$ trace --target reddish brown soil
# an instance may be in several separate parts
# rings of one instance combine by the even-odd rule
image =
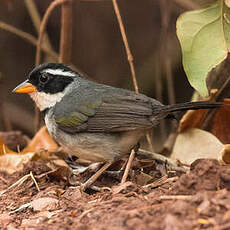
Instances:
[[[216,160],[198,160],[192,164],[190,172],[181,176],[175,181],[169,182],[159,186],[149,187],[141,187],[135,183],[129,182],[122,186],[118,186],[118,182],[112,183],[117,185],[113,187],[113,191],[95,192],[89,191],[82,193],[76,188],[71,188],[65,180],[59,180],[55,177],[45,176],[37,180],[41,190],[39,193],[31,179],[26,180],[22,185],[10,190],[4,194],[0,196],[0,229],[77,229],[81,230],[86,229],[152,229],[156,230],[160,229],[165,230],[213,229],[224,230],[230,229],[230,166],[221,166]],[[37,162],[32,162],[21,171],[10,176],[5,173],[0,173],[0,190],[5,189],[32,170],[35,177],[50,170],[42,161]],[[37,211],[31,206],[15,212],[15,209],[34,200],[45,198],[50,198],[47,202],[48,206],[41,210]],[[108,181],[110,178],[103,176],[101,181]]]

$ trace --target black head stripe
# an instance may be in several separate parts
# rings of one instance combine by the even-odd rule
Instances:
[[[35,68],[29,75],[29,82],[35,86],[36,86],[37,90],[41,92],[49,93],[50,94],[54,94],[60,92],[61,92],[72,82],[73,82],[74,78],[76,75],[72,70],[65,66],[61,64],[51,63],[47,64],[43,64]]]

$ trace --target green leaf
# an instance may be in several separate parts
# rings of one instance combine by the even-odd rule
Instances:
[[[230,49],[230,9],[225,5],[224,0],[218,0],[216,3],[205,9],[198,10],[194,11],[190,11],[183,14],[178,18],[177,23],[177,34],[182,48],[183,64],[186,74],[190,83],[202,96],[206,96],[208,92],[206,84],[206,78],[209,72],[226,58]]]

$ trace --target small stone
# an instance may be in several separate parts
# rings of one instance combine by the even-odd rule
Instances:
[[[43,197],[44,198],[39,198],[31,202],[31,205],[34,211],[49,211],[56,210],[58,206],[59,201],[56,199],[55,198]]]

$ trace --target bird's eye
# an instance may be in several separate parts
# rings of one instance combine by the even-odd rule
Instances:
[[[45,84],[47,81],[48,83],[49,78],[49,75],[45,73],[42,73],[39,77],[39,79],[40,83]]]

